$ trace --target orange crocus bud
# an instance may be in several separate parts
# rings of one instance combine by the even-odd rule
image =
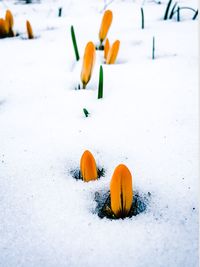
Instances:
[[[13,29],[12,30],[14,23],[14,21],[13,16],[10,10],[8,10],[6,11],[5,20],[7,21],[9,28],[9,34],[12,36],[14,36]]]
[[[125,165],[121,164],[115,168],[111,181],[110,186],[111,207],[112,210],[116,217],[121,218],[123,218],[127,216],[131,208],[133,199],[132,182],[132,176],[129,170]]]
[[[114,42],[112,46],[109,50],[106,61],[106,64],[114,64],[116,60],[119,49],[120,43],[120,41],[118,40]]]
[[[105,42],[104,49],[104,58],[106,61],[107,57],[110,47],[109,39],[107,38]]]
[[[95,61],[95,56],[96,58],[95,51],[96,51],[95,48],[94,44],[92,42],[88,42],[88,44],[86,46],[84,54],[82,69],[81,76],[81,80],[83,84],[83,88],[85,89],[87,84],[89,81],[91,77]]]
[[[91,152],[87,150],[83,153],[83,154],[80,161],[80,169],[82,177],[83,177],[83,181],[88,182],[92,180],[96,180],[98,177],[96,162]]]
[[[33,39],[34,37],[31,25],[29,21],[27,19],[26,24],[27,31],[28,37],[29,39]]]
[[[101,43],[103,42],[107,35],[109,29],[112,22],[113,16],[112,11],[108,10],[106,10],[103,16],[100,29],[99,34],[99,39]]]
[[[0,38],[3,38],[8,36],[9,32],[9,26],[7,21],[2,18],[0,18]]]

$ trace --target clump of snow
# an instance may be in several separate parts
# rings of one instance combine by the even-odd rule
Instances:
[[[0,182],[0,267],[42,267],[113,266],[140,267],[153,266],[194,267],[198,265],[198,122],[198,62],[197,21],[190,18],[189,13],[182,13],[181,21],[172,20],[162,21],[167,2],[162,0],[160,5],[155,1],[125,1],[115,0],[107,7],[113,11],[113,21],[109,33],[111,43],[118,38],[121,42],[120,49],[116,65],[103,65],[103,52],[96,51],[96,62],[92,78],[85,90],[74,90],[80,80],[80,73],[84,48],[88,40],[98,44],[98,33],[105,1],[61,1],[41,0],[41,2],[27,5],[14,1],[0,1],[0,16],[8,8],[13,12],[15,23],[14,28],[20,35],[14,38],[8,38],[0,40]],[[122,220],[100,219],[95,211],[97,204],[95,200],[95,192],[107,192],[114,168],[122,162],[132,171],[134,192],[151,193],[151,197],[146,210],[138,215]],[[106,168],[105,176],[97,181],[86,183],[74,180],[69,170],[78,168],[81,155],[86,148],[93,153],[98,165]],[[104,71],[104,98],[98,101],[97,97],[99,68],[102,63]],[[76,63],[70,33],[70,25],[74,25],[81,60]],[[26,19],[30,20],[34,33],[38,38],[31,40],[23,39],[26,35],[25,23]],[[144,2],[145,29],[141,30],[140,8]],[[198,9],[196,0],[189,1],[177,1],[181,6],[186,5]],[[155,38],[155,60],[151,59],[153,35]],[[88,118],[84,117],[83,107],[91,113]],[[58,9],[61,5],[63,9],[62,17],[58,17]]]

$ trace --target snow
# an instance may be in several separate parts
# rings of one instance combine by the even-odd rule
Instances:
[[[20,33],[20,37],[0,39],[0,201],[0,267],[29,267],[33,266],[48,267],[113,266],[140,267],[153,266],[194,267],[198,266],[198,138],[198,60],[197,21],[191,20],[191,13],[184,11],[180,23],[175,20],[162,20],[167,1],[161,1],[161,5],[146,0],[144,4],[145,20],[145,29],[141,31],[140,10],[142,1],[114,1],[107,7],[113,11],[113,21],[108,36],[112,44],[118,38],[121,42],[119,55],[115,65],[103,65],[104,73],[104,98],[97,101],[98,73],[104,54],[100,51],[96,51],[96,62],[92,78],[85,90],[73,90],[80,82],[80,73],[85,44],[90,40],[98,45],[98,34],[104,1],[70,1],[42,0],[41,2],[28,5],[7,1],[0,1],[0,16],[4,16],[7,7],[13,12],[15,23],[14,30]],[[114,168],[121,163],[126,164],[132,172],[134,189],[142,194],[151,193],[151,197],[146,211],[134,217],[121,220],[100,219],[95,210],[97,204],[94,199],[95,192],[107,192]],[[105,177],[93,182],[85,183],[72,178],[70,171],[78,168],[81,155],[85,149],[90,149],[98,163],[106,169]],[[70,34],[70,25],[74,25],[81,60],[76,63]],[[36,39],[30,40],[26,39],[25,20],[30,19]],[[178,1],[180,5],[197,8],[196,0],[188,1]],[[155,60],[151,59],[153,35],[155,38]],[[84,117],[83,107],[91,113],[88,118]],[[58,18],[58,9],[63,6],[63,16]]]

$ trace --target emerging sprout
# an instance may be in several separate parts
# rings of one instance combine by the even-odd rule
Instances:
[[[105,42],[104,49],[104,59],[106,60],[110,47],[109,39],[107,38]]]
[[[92,42],[88,42],[88,44],[86,46],[84,54],[82,69],[81,76],[81,80],[83,84],[83,88],[85,89],[87,84],[89,81],[91,77],[95,61],[95,47],[93,43]]]
[[[120,41],[118,40],[116,40],[113,44],[111,48],[109,49],[106,59],[106,64],[114,64],[116,60],[118,53],[120,45]]]
[[[83,108],[83,110],[85,117],[88,117],[90,113],[88,111],[86,108]]]
[[[27,19],[26,24],[27,31],[28,37],[28,39],[33,39],[34,37],[32,28],[30,23]]]
[[[92,180],[96,180],[98,177],[96,162],[91,152],[87,150],[83,153],[83,154],[80,161],[80,169],[82,177],[83,177],[83,181],[88,182]]]
[[[73,45],[76,58],[77,61],[80,59],[78,50],[78,46],[77,45],[75,33],[73,25],[71,27],[71,33],[72,41]]]
[[[111,208],[113,212],[117,218],[122,218],[127,217],[131,208],[133,199],[132,182],[132,176],[129,170],[125,165],[121,164],[115,168],[111,181],[110,186],[111,207]]]
[[[4,38],[8,36],[9,32],[9,25],[6,19],[5,21],[3,18],[0,18],[0,38]]]
[[[141,28],[144,29],[144,11],[142,7],[141,8]]]
[[[58,12],[58,17],[61,17],[62,15],[62,7],[59,7]]]
[[[172,4],[173,0],[169,0],[167,5],[166,8],[164,16],[164,20],[167,20],[168,18],[168,16],[171,4]]]
[[[101,64],[99,72],[99,78],[98,93],[98,99],[104,98],[103,97],[103,68]]]
[[[112,22],[113,16],[112,11],[108,10],[106,10],[103,16],[100,29],[99,34],[99,39],[101,44],[102,44],[107,35],[109,29]]]
[[[155,37],[153,36],[152,49],[152,59],[155,59]]]
[[[13,28],[14,22],[13,16],[10,10],[8,10],[6,11],[5,20],[7,21],[9,30],[9,36],[12,37],[14,36]]]

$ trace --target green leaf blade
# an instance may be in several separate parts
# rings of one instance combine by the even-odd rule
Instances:
[[[80,58],[77,45],[75,34],[74,29],[72,24],[71,29],[71,35],[74,49],[75,53],[76,60],[78,61]]]
[[[98,99],[104,98],[103,97],[103,68],[101,64],[99,72],[99,78],[98,93]]]

